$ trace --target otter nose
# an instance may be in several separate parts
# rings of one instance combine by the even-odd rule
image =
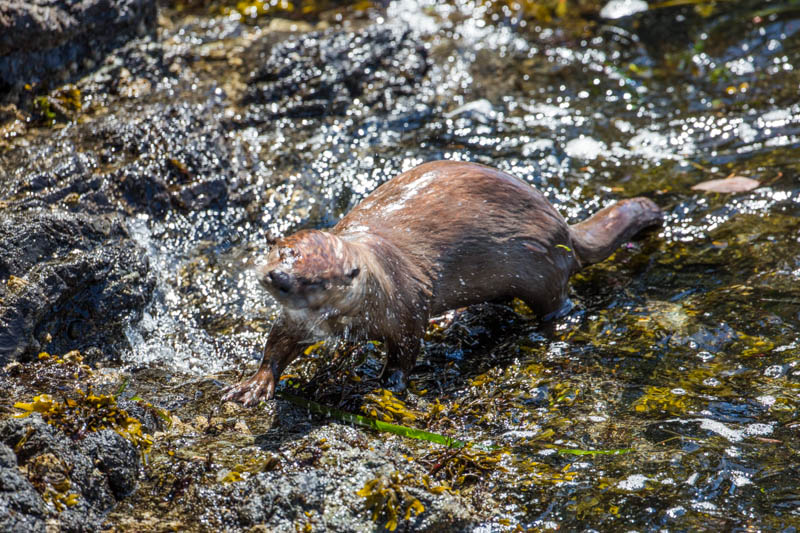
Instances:
[[[289,292],[292,286],[290,277],[287,273],[277,270],[271,270],[268,274],[269,279],[272,285],[282,292]]]

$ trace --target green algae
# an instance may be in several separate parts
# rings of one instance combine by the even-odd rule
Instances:
[[[70,84],[59,88],[48,94],[35,97],[32,102],[32,106],[34,117],[45,125],[52,126],[59,122],[68,122],[73,121],[77,118],[83,107],[81,91],[74,85]]]

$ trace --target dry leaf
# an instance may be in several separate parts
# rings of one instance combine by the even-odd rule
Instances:
[[[741,176],[727,177],[729,178],[705,181],[693,186],[692,190],[720,193],[733,193],[746,192],[755,189],[761,185],[759,181]]]

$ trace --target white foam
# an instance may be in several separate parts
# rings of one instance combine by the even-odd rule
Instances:
[[[696,419],[684,420],[681,422],[688,422],[693,421],[700,422],[700,427],[723,437],[732,442],[738,442],[749,436],[757,436],[770,434],[773,430],[773,426],[769,424],[755,423],[749,424],[740,429],[734,429],[721,422],[707,418],[700,418]]]
[[[505,432],[501,436],[502,438],[513,439],[518,439],[533,438],[541,434],[541,430],[539,429],[535,430],[513,430]]]
[[[610,0],[600,11],[600,16],[607,19],[616,19],[628,16],[648,10],[648,3],[643,0]]]
[[[428,15],[423,11],[424,7],[421,3],[415,0],[395,0],[388,5],[386,9],[387,20],[404,22],[409,26],[413,28],[418,32],[431,35],[439,31],[439,25],[434,18]]]
[[[631,474],[627,479],[617,482],[617,487],[618,487],[624,490],[632,491],[636,491],[641,490],[645,488],[646,483],[650,478],[641,474]]]
[[[192,317],[177,311],[182,298],[169,281],[182,266],[183,261],[179,254],[169,252],[165,246],[157,244],[151,237],[150,221],[146,215],[139,215],[128,223],[128,229],[134,241],[144,249],[150,264],[150,270],[156,277],[156,285],[152,299],[145,309],[142,318],[138,323],[129,325],[124,332],[131,347],[130,353],[123,354],[123,361],[139,365],[163,364],[174,370],[188,373],[201,374],[219,372],[231,366],[222,344],[196,323]],[[245,270],[242,274],[246,279],[242,282],[254,290],[258,283],[255,273]],[[153,227],[157,229],[160,223],[153,223]]]
[[[570,157],[584,159],[595,159],[601,155],[602,153],[607,151],[607,146],[602,142],[589,137],[581,136],[567,142],[564,148],[565,153]]]
[[[494,115],[492,104],[486,99],[480,99],[465,104],[445,114],[445,117],[452,118],[462,114],[470,113],[474,113],[483,117],[490,118]]]

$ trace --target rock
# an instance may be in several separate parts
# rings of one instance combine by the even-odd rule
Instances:
[[[22,476],[17,466],[16,456],[11,448],[4,444],[0,444],[0,531],[25,533],[32,532],[45,532],[46,507],[41,497],[30,482]]]
[[[420,465],[401,460],[391,442],[386,443],[386,449],[368,449],[352,445],[359,439],[359,431],[353,428],[334,424],[311,431],[306,438],[308,442],[325,442],[327,449],[312,453],[319,463],[313,467],[284,464],[284,469],[259,473],[245,481],[231,483],[219,489],[198,491],[193,499],[198,516],[210,512],[217,513],[231,530],[256,530],[291,532],[307,523],[315,529],[327,531],[375,531],[383,529],[383,524],[373,522],[371,513],[364,509],[364,499],[356,494],[370,480],[378,476],[390,476],[394,471],[412,475],[405,490],[414,498],[418,499],[426,510],[406,521],[403,517],[408,502],[401,502],[400,529],[411,531],[462,531],[475,524],[464,501],[446,492],[435,494],[414,483],[426,473]]]
[[[94,102],[102,102],[114,105],[113,97],[117,96],[126,99],[133,99],[146,96],[158,88],[173,87],[177,80],[176,76],[170,72],[163,44],[145,37],[133,40],[113,51],[96,71],[76,82],[78,88],[85,99],[90,99]]]
[[[152,434],[166,429],[168,424],[165,419],[158,415],[155,407],[147,408],[141,402],[122,399],[118,397],[117,402],[118,407],[126,411],[131,416],[137,419],[142,424],[142,429],[145,433]]]
[[[63,80],[93,61],[99,60],[105,53],[127,41],[130,37],[145,34],[154,30],[156,22],[156,0],[83,0],[79,2],[64,2],[53,0],[0,0],[0,94],[12,100],[19,96],[24,85]]]
[[[60,530],[66,532],[96,531],[105,514],[116,502],[133,489],[140,464],[139,454],[131,443],[110,430],[95,433],[76,443],[57,429],[49,425],[36,413],[24,419],[7,419],[0,424],[0,450],[8,448],[16,450],[16,460],[29,478],[8,476],[2,477],[3,483],[13,478],[17,484],[8,490],[14,494],[9,507],[16,511],[10,517],[31,531],[43,531],[44,519],[56,520]],[[68,503],[63,499],[60,506],[46,507],[31,481],[39,484],[41,490],[50,489],[51,500],[73,495],[74,500]],[[7,452],[0,451],[0,472],[4,475],[11,458]],[[0,491],[0,506],[6,501]],[[2,531],[19,531],[14,528]],[[0,522],[4,515],[0,513]]]
[[[115,499],[121,500],[130,494],[135,489],[140,461],[139,453],[129,442],[113,430],[103,430],[89,435],[81,441],[81,449],[89,456],[94,458],[95,465],[101,472],[105,473],[109,486]]]
[[[244,104],[253,106],[246,115],[245,122],[266,122],[277,117],[313,117],[341,114],[357,99],[366,105],[377,110],[391,110],[397,99],[414,95],[416,89],[428,70],[427,54],[424,46],[407,27],[395,25],[375,25],[363,30],[354,32],[341,31],[317,32],[286,39],[274,45],[275,33],[255,44],[243,64],[260,66],[249,74],[248,88],[243,100]]]
[[[124,335],[124,328],[139,317],[153,290],[155,282],[149,271],[148,261],[130,238],[123,224],[116,217],[96,217],[60,211],[31,210],[25,213],[4,213],[0,220],[0,353],[0,366],[14,360],[29,360],[41,351],[61,354],[74,349],[82,350],[101,345],[107,357],[127,346]]]
[[[305,512],[324,508],[324,494],[330,490],[328,480],[318,472],[313,471],[291,475],[288,479],[281,475],[279,480],[268,474],[260,474],[251,480],[234,486],[231,497],[239,502],[235,509],[239,525],[246,528],[261,524],[271,525],[277,529],[283,524],[292,523],[304,516]]]
[[[34,148],[20,147],[0,156],[0,200],[16,208],[48,207],[57,203],[70,210],[91,213],[105,213],[110,211],[139,212],[162,218],[170,209],[193,210],[222,207],[227,203],[228,187],[234,183],[235,171],[227,141],[213,114],[213,103],[205,107],[186,104],[155,104],[142,109],[130,109],[130,113],[120,112],[74,128],[67,128],[56,134],[52,143]],[[3,169],[12,169],[5,175]]]
[[[174,105],[164,108],[157,106],[141,114],[139,119],[113,119],[99,127],[106,139],[101,149],[103,158],[129,157],[133,158],[106,176],[110,183],[133,209],[161,217],[170,209],[194,210],[224,206],[227,200],[228,180],[224,177],[229,174],[230,162],[227,156],[227,146],[217,125],[207,121],[191,106]]]

